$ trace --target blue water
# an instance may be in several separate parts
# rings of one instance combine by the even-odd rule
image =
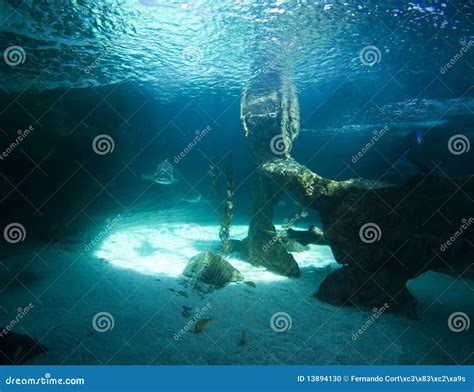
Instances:
[[[235,196],[231,236],[244,238],[251,213],[251,176],[253,168],[240,121],[240,97],[250,81],[275,72],[294,81],[300,106],[300,132],[291,149],[291,156],[321,176],[337,180],[360,177],[401,184],[425,169],[440,176],[459,177],[474,175],[474,92],[472,88],[474,58],[473,1],[234,0],[230,1],[100,0],[48,1],[0,0],[0,153],[0,228],[17,221],[25,228],[27,249],[12,245],[0,257],[8,272],[0,281],[8,296],[3,323],[15,317],[17,306],[44,299],[41,323],[26,324],[36,337],[67,324],[73,332],[64,334],[59,348],[48,335],[52,363],[68,362],[69,348],[90,329],[91,315],[104,309],[117,315],[117,330],[125,319],[137,330],[148,324],[148,336],[134,346],[140,353],[115,357],[116,347],[91,338],[94,347],[108,351],[97,355],[103,363],[149,363],[184,322],[171,301],[165,322],[147,324],[150,312],[156,312],[155,298],[175,300],[193,309],[204,298],[194,293],[184,298],[178,276],[191,255],[219,245],[218,230],[223,205],[215,204],[211,168],[217,160],[223,173],[232,168]],[[470,284],[459,279],[453,289],[447,277],[425,277],[414,285],[421,304],[428,308],[421,327],[413,327],[401,344],[407,356],[390,344],[387,354],[378,352],[388,336],[402,336],[412,321],[384,318],[382,332],[375,328],[360,351],[373,363],[448,363],[471,362],[467,335],[452,335],[446,328],[447,313],[470,307]],[[254,357],[236,356],[230,363],[362,363],[358,352],[346,354],[345,341],[368,317],[352,308],[325,331],[325,344],[316,336],[304,346],[308,352],[288,362],[274,350],[276,340],[266,341],[269,308],[294,306],[293,292],[309,298],[334,261],[329,247],[320,247],[308,256],[301,256],[302,280],[281,282],[277,296],[268,285],[261,307],[244,319],[246,332],[258,318],[256,331],[272,354],[256,349]],[[251,308],[255,293],[247,287],[243,303],[221,313],[237,342],[243,331],[239,323],[243,307]],[[284,224],[302,209],[291,193],[285,193],[276,209],[274,224]],[[143,298],[142,283],[146,289],[146,313],[127,313],[115,302],[118,290],[139,303]],[[316,323],[309,317],[294,325],[302,342]],[[320,223],[317,211],[311,211],[296,223],[299,229]],[[89,354],[76,350],[69,363],[97,363]],[[442,336],[453,350],[451,360],[432,343]],[[208,363],[229,363],[227,353],[214,352]],[[318,306],[315,319],[326,321],[333,308]],[[172,353],[157,363],[184,363],[179,353]],[[157,273],[171,269],[174,275],[159,278],[140,275],[143,271]],[[299,313],[311,316],[316,299],[310,298]],[[207,345],[203,340],[198,346],[179,346],[200,355]],[[119,217],[120,228],[114,237],[107,227]],[[232,303],[237,285],[225,292],[225,304]],[[293,340],[287,339],[284,354],[294,352]],[[178,268],[162,268],[174,258],[179,259]],[[121,340],[129,339],[130,332],[120,328]],[[91,289],[90,305],[80,301]],[[112,285],[101,282],[110,273]],[[63,312],[78,305],[78,313]],[[75,263],[78,255],[85,258],[83,263]],[[440,304],[439,291],[448,305]]]
[[[207,175],[212,158],[218,157],[226,168],[233,156],[236,193],[243,207],[248,201],[250,164],[239,118],[240,96],[248,81],[274,71],[289,75],[296,85],[301,113],[301,132],[291,151],[292,156],[321,175],[336,179],[363,177],[400,183],[420,171],[407,156],[412,155],[426,167],[439,175],[464,176],[474,173],[472,150],[460,155],[451,154],[448,148],[450,138],[459,134],[472,141],[474,101],[472,90],[473,64],[472,3],[464,1],[248,1],[189,1],[130,0],[107,3],[96,1],[73,2],[66,8],[60,2],[5,1],[0,6],[0,39],[4,53],[0,68],[3,109],[0,118],[5,126],[5,147],[10,144],[17,131],[31,125],[43,130],[44,137],[25,142],[34,163],[42,159],[55,144],[70,143],[78,147],[70,151],[60,148],[42,164],[61,168],[55,178],[44,178],[44,185],[52,188],[39,197],[37,184],[25,182],[21,185],[30,189],[33,212],[37,214],[59,181],[65,181],[77,163],[88,160],[100,182],[113,180],[110,185],[123,189],[132,184],[139,194],[149,186],[143,178],[152,174],[164,159],[174,163],[179,188],[206,194],[209,190],[209,181],[200,181]],[[90,143],[97,134],[112,135],[116,155],[105,163],[89,159]],[[16,179],[7,184],[5,194],[35,166],[21,161],[10,174]],[[210,130],[198,143],[196,148],[177,161],[175,157],[206,127]],[[384,135],[359,158],[353,158],[384,128]],[[124,174],[114,178],[121,161],[127,163]],[[173,192],[169,187],[160,191]]]

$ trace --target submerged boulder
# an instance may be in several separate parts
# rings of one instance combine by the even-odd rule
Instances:
[[[244,279],[241,273],[222,257],[214,252],[206,251],[192,257],[189,261],[183,273],[185,276],[199,280],[205,283],[221,287],[230,282],[241,281]]]

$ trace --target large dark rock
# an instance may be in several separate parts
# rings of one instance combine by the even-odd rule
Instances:
[[[294,160],[281,158],[270,161],[261,166],[262,172],[280,184],[285,184],[304,203],[319,211],[323,225],[324,236],[331,247],[335,258],[344,267],[329,275],[315,294],[318,298],[336,305],[354,305],[366,307],[380,306],[387,302],[390,306],[388,310],[414,314],[415,299],[406,288],[406,282],[429,270],[449,270],[453,275],[464,276],[469,273],[474,253],[474,227],[474,208],[472,202],[474,195],[474,177],[458,179],[445,178],[429,175],[414,177],[403,185],[393,185],[361,179],[355,179],[340,182],[322,178]]]
[[[243,243],[243,249],[240,253],[241,257],[245,260],[256,266],[262,266],[272,271],[285,276],[296,277],[300,274],[299,268],[292,255],[288,252],[283,244],[279,241],[279,237],[272,222],[275,207],[278,202],[280,193],[271,180],[262,176],[256,175],[253,185],[253,199],[252,208],[253,214],[249,226],[248,236]]]
[[[252,160],[255,165],[252,213],[247,239],[243,243],[241,253],[250,262],[287,276],[299,276],[299,269],[296,263],[276,234],[272,221],[275,207],[283,191],[292,191],[304,206],[318,210],[323,224],[324,239],[330,245],[336,261],[344,266],[327,277],[316,294],[321,299],[337,305],[381,306],[388,302],[390,310],[413,313],[415,300],[406,287],[406,282],[426,271],[448,269],[452,274],[465,275],[472,264],[474,235],[474,230],[464,231],[462,235],[455,235],[463,225],[474,223],[474,178],[461,179],[439,178],[424,170],[423,174],[402,185],[395,185],[364,179],[353,179],[338,181],[323,178],[290,157],[290,149],[299,132],[299,110],[295,87],[287,74],[278,75],[270,73],[249,82],[241,97],[241,122],[249,147]],[[444,246],[454,235],[455,241]],[[291,231],[288,236],[302,235]]]
[[[206,251],[195,256],[190,259],[183,273],[186,276],[203,282],[209,284],[220,287],[224,286],[228,282],[242,281],[244,279],[241,273],[223,258],[214,252]]]

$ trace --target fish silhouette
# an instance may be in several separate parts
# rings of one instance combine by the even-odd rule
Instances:
[[[143,174],[142,179],[149,180],[162,185],[169,185],[179,181],[174,178],[174,169],[171,163],[169,163],[167,159],[163,160],[157,167],[153,175],[149,175]]]

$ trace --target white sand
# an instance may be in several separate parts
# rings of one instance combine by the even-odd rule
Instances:
[[[0,310],[1,322],[5,325],[15,318],[18,308],[33,303],[34,307],[15,327],[14,331],[31,334],[49,348],[49,353],[31,360],[31,364],[410,364],[473,364],[472,344],[474,328],[461,333],[453,333],[447,326],[448,316],[455,311],[463,311],[473,316],[473,283],[434,273],[426,274],[410,285],[420,304],[421,320],[411,320],[386,313],[355,340],[351,336],[371,318],[372,313],[351,308],[339,308],[321,302],[311,296],[335,262],[329,246],[311,246],[311,251],[295,254],[303,275],[297,279],[286,279],[233,258],[229,261],[257,286],[253,288],[243,283],[233,283],[207,294],[196,291],[179,275],[189,258],[203,250],[216,247],[217,226],[135,223],[130,220],[118,223],[106,233],[98,247],[87,253],[84,243],[53,243],[34,254],[21,253],[3,260],[3,266],[9,270],[0,279],[3,290]],[[212,318],[201,333],[187,332],[176,340],[174,336],[190,321],[196,310],[205,318]],[[93,317],[99,312],[108,312],[113,316],[114,328],[106,332],[97,332],[92,325]],[[282,333],[275,332],[270,325],[270,318],[277,312],[286,312],[291,318],[291,328]],[[154,249],[149,256],[139,256],[139,252],[145,239]],[[244,238],[247,227],[235,226],[232,233],[235,238]],[[191,316],[182,315],[183,306],[189,307]],[[13,276],[21,271],[18,280]]]

